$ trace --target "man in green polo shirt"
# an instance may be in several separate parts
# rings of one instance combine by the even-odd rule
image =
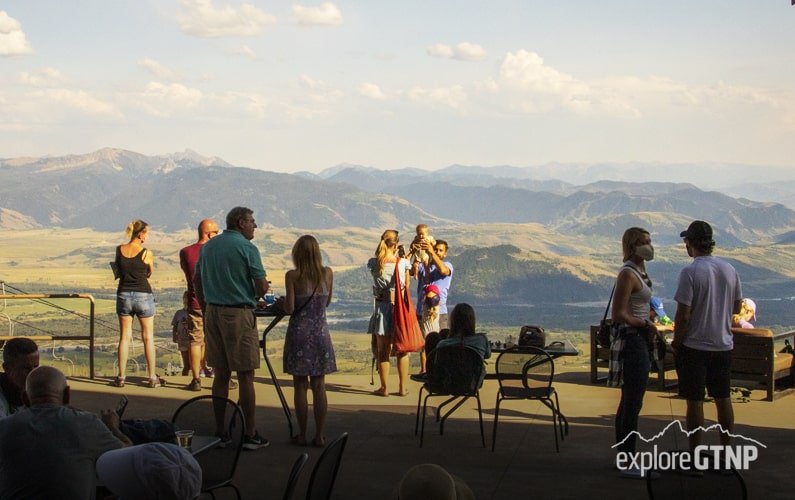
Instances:
[[[229,381],[233,370],[237,372],[240,394],[240,405],[246,421],[246,434],[242,448],[252,450],[268,446],[268,440],[259,435],[255,426],[255,401],[254,380],[255,371],[260,365],[259,342],[254,311],[258,297],[264,296],[268,289],[267,279],[259,251],[251,241],[257,226],[253,217],[253,211],[245,207],[235,207],[226,216],[226,230],[202,246],[194,277],[194,288],[204,311],[207,362],[216,370],[212,388],[213,396],[228,397]],[[224,436],[222,413],[216,415],[218,435]]]

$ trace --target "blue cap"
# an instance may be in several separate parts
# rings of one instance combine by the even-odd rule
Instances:
[[[668,316],[664,310],[663,304],[662,300],[658,297],[652,296],[650,300],[650,308],[654,310],[657,316],[661,318]]]

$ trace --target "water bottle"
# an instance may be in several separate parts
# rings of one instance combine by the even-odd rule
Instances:
[[[276,299],[271,285],[271,281],[268,281],[268,286],[269,286],[268,290],[264,296],[264,300],[267,306],[270,306],[274,304]]]

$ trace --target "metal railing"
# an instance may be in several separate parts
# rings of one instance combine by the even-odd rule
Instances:
[[[95,300],[93,296],[89,294],[15,294],[11,295],[3,294],[0,297],[0,301],[24,299],[32,300],[49,299],[79,299],[88,300],[90,304],[89,323],[89,335],[48,335],[47,337],[54,341],[79,340],[89,340],[89,375],[91,379],[95,378],[94,348],[95,326]],[[4,336],[3,339],[7,340],[14,337],[15,335]],[[36,336],[18,335],[20,337],[30,337],[35,339]]]

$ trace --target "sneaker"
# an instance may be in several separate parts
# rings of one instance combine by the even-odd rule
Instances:
[[[230,435],[226,434],[224,435],[220,435],[216,434],[216,435],[220,440],[220,441],[217,446],[219,448],[225,448],[232,443],[232,439]]]
[[[200,379],[194,379],[188,384],[187,389],[191,391],[200,392],[202,389],[202,387]]]
[[[427,382],[428,378],[427,376],[427,372],[422,372],[424,373],[419,373],[410,375],[410,379],[417,382],[421,382],[422,383]]]
[[[148,381],[148,387],[151,388],[163,387],[166,385],[166,381],[157,375],[155,378],[150,378]]]
[[[230,378],[229,385],[229,389],[232,390],[238,389],[239,385],[236,381]]]
[[[269,441],[261,436],[257,431],[253,437],[245,436],[243,442],[242,447],[247,450],[255,450],[269,446]]]
[[[214,371],[212,368],[208,367],[203,371],[205,372],[205,376],[209,378],[214,378]]]

